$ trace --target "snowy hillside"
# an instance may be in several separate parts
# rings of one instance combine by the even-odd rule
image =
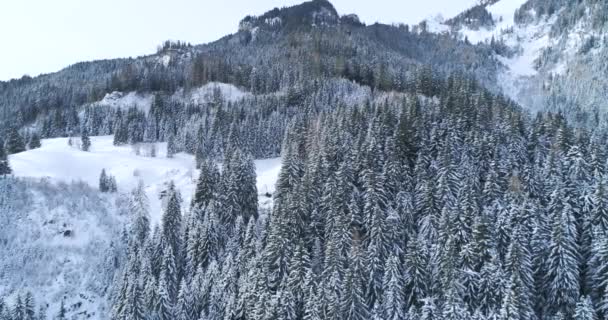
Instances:
[[[600,111],[600,115],[607,111],[603,108],[607,85],[606,78],[598,75],[605,74],[605,60],[608,53],[605,20],[606,5],[601,1],[566,1],[498,0],[482,2],[449,21],[431,24],[429,30],[436,33],[455,32],[459,38],[472,44],[490,44],[494,51],[494,56],[499,65],[498,83],[503,92],[521,105],[533,111],[543,110],[556,111],[572,115],[590,110]],[[586,119],[579,114],[579,119]]]
[[[117,263],[122,265],[123,244],[118,240],[129,220],[126,208],[127,195],[140,181],[144,182],[151,209],[152,224],[158,223],[162,214],[160,192],[166,188],[169,181],[173,181],[182,194],[185,208],[190,202],[198,176],[193,156],[181,153],[168,160],[165,155],[166,143],[156,143],[157,157],[148,157],[137,155],[136,148],[129,146],[114,146],[112,136],[91,137],[92,147],[89,153],[68,145],[68,138],[42,139],[42,147],[9,156],[15,176],[21,178],[10,184],[0,179],[0,188],[10,188],[12,197],[0,200],[0,209],[5,205],[11,208],[11,217],[2,215],[9,210],[0,210],[0,265],[0,297],[7,296],[7,302],[14,302],[15,294],[22,294],[27,291],[32,292],[36,301],[48,302],[47,315],[57,314],[60,304],[63,300],[69,313],[79,319],[106,319],[109,312],[106,300]],[[273,193],[281,162],[279,158],[255,161],[260,205],[271,206],[273,201],[266,193]],[[119,192],[115,194],[100,193],[98,187],[100,171],[104,169],[116,178]]]
[[[455,30],[459,34],[460,38],[473,44],[494,42],[504,44],[509,50],[495,54],[497,61],[501,63],[503,68],[499,74],[499,83],[504,93],[516,101],[523,104],[521,88],[528,84],[528,79],[538,74],[536,61],[545,49],[550,45],[549,32],[555,19],[550,19],[523,24],[518,24],[515,18],[516,14],[528,0],[501,0],[494,3],[491,2],[483,7],[493,20],[491,24],[480,26],[470,26],[465,23],[454,26]],[[443,28],[435,27],[432,31],[449,29],[444,24]],[[461,19],[467,22],[472,19],[466,17]]]
[[[74,147],[69,147],[67,138],[46,139],[42,141],[42,147],[10,156],[10,160],[16,176],[25,177],[47,178],[53,182],[61,182],[82,181],[94,188],[98,187],[101,170],[106,169],[107,173],[116,177],[118,187],[120,192],[127,192],[135,188],[141,179],[144,183],[151,204],[151,211],[152,223],[158,222],[161,216],[161,202],[158,194],[165,189],[170,181],[174,181],[177,188],[181,191],[184,203],[188,204],[193,193],[198,175],[195,165],[194,156],[182,153],[176,154],[172,159],[166,158],[166,143],[156,143],[157,157],[147,157],[136,154],[136,148],[129,146],[114,146],[112,135],[102,137],[91,137],[92,145],[90,152],[84,152]],[[274,192],[274,186],[280,167],[280,158],[256,160],[258,181],[257,185],[261,203],[267,203],[268,199],[264,194]]]
[[[104,297],[113,278],[117,260],[121,260],[120,256],[124,249],[119,239],[126,220],[126,215],[120,214],[119,206],[124,205],[121,198],[114,195],[102,195],[95,189],[81,183],[50,183],[46,181],[0,179],[0,258],[0,297],[4,297],[7,303],[14,303],[17,295],[22,295],[28,292],[32,293],[35,301],[42,304],[43,310],[47,315],[56,315],[62,300],[69,313],[79,319],[93,318],[97,319],[108,313],[108,303]]]

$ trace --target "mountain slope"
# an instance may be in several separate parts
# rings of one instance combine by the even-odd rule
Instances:
[[[491,88],[495,88],[496,65],[486,46],[471,46],[445,35],[437,35],[419,30],[378,24],[366,27],[351,16],[340,17],[328,1],[316,0],[294,7],[271,11],[259,17],[246,17],[241,23],[240,31],[212,43],[198,46],[167,46],[157,54],[133,59],[121,59],[80,63],[52,74],[0,83],[0,123],[2,128],[27,125],[57,109],[78,108],[85,103],[95,101],[114,91],[166,92],[170,94],[181,88],[194,88],[212,81],[230,83],[254,93],[269,93],[285,90],[300,81],[340,77],[385,90],[402,90],[406,82],[413,81],[412,74],[423,67],[432,65],[435,72],[445,74],[460,72],[473,76]]]
[[[496,56],[503,66],[503,70],[498,76],[504,92],[521,104],[534,111],[551,111],[564,113],[571,119],[583,125],[598,125],[596,118],[600,117],[603,124],[607,110],[604,105],[605,93],[608,86],[606,82],[604,61],[607,54],[605,13],[608,9],[605,2],[589,0],[575,2],[571,1],[545,0],[513,1],[501,0],[479,5],[448,22],[456,33],[473,43],[496,43],[497,51]],[[477,15],[485,19],[482,23],[478,22]]]
[[[0,179],[0,258],[0,296],[11,305],[18,293],[33,292],[35,301],[47,304],[44,309],[48,317],[58,313],[61,302],[65,303],[69,315],[75,319],[108,319],[110,312],[108,300],[117,267],[124,263],[125,245],[124,238],[133,218],[128,205],[129,194],[141,180],[148,200],[151,225],[160,224],[164,209],[160,195],[173,181],[183,197],[185,211],[189,207],[195,188],[198,175],[193,155],[177,154],[171,160],[165,157],[166,144],[157,144],[158,155],[153,158],[144,156],[145,148],[141,148],[142,155],[136,155],[136,148],[112,146],[112,137],[91,137],[92,147],[90,152],[83,152],[75,146],[69,146],[66,138],[42,140],[42,148],[11,155],[10,160],[16,178]],[[280,158],[256,161],[257,188],[259,192],[259,203],[262,208],[270,208],[281,163]],[[97,189],[101,169],[116,177],[119,194],[103,194]]]

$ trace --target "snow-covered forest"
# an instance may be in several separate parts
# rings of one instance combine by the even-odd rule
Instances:
[[[238,320],[257,319],[591,320],[608,318],[608,155],[605,110],[595,104],[601,97],[601,83],[592,82],[589,71],[604,56],[603,13],[608,11],[602,1],[510,0],[484,1],[451,20],[414,25],[365,25],[354,15],[340,16],[328,1],[318,0],[242,19],[237,33],[205,45],[166,42],[154,55],[132,59],[109,60],[77,64],[55,74],[0,83],[0,289],[0,319],[180,319]],[[579,42],[563,30],[578,29]]]

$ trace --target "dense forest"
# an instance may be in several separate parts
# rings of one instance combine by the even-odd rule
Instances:
[[[228,148],[221,172],[209,158],[201,161],[201,174],[193,202],[182,216],[179,194],[170,190],[162,225],[151,230],[141,208],[147,207],[140,193],[134,192],[134,220],[125,267],[117,279],[113,319],[555,319],[600,319],[607,313],[608,219],[605,168],[606,158],[605,135],[571,128],[560,115],[540,114],[533,119],[509,101],[485,91],[466,78],[452,77],[438,83],[440,93],[430,100],[414,93],[377,103],[333,107],[331,112],[301,114],[289,121],[282,147],[283,163],[271,212],[258,212],[251,158],[244,155],[240,148]]]

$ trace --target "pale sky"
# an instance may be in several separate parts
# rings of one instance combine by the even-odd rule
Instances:
[[[181,40],[197,44],[210,42],[237,31],[238,23],[244,16],[261,14],[273,8],[298,4],[304,0],[70,0],[0,0],[0,80],[18,78],[25,74],[33,76],[43,73],[55,72],[75,62],[152,54],[161,42],[168,39]],[[440,12],[445,18],[453,16],[472,5],[477,0],[330,0],[340,14],[355,13],[367,24],[378,22],[388,23],[401,22],[413,24]]]

